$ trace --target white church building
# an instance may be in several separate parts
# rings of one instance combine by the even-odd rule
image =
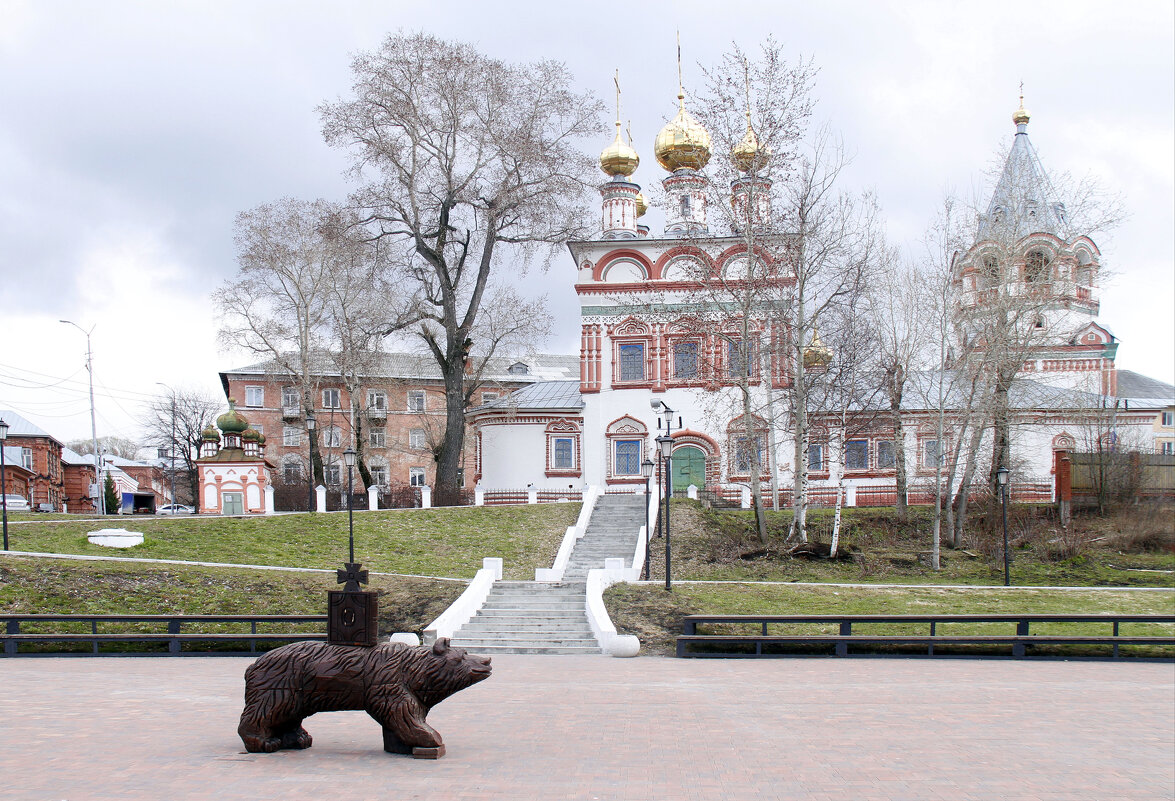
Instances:
[[[682,106],[678,114],[657,136],[654,155],[664,170],[666,229],[655,236],[639,221],[646,208],[639,186],[630,180],[640,158],[619,134],[600,156],[600,166],[610,179],[602,185],[602,228],[597,238],[567,243],[574,263],[581,318],[580,379],[538,382],[470,411],[477,451],[476,482],[483,487],[559,489],[593,484],[610,492],[643,489],[642,461],[655,458],[663,410],[671,409],[674,493],[693,485],[736,498],[750,480],[749,450],[735,375],[748,369],[759,409],[776,393],[780,410],[791,371],[783,356],[745,359],[728,332],[719,337],[678,321],[699,302],[699,267],[728,277],[748,251],[741,235],[710,231],[703,171],[710,157],[710,136]],[[1050,500],[1055,450],[1082,448],[1077,409],[1115,405],[1114,426],[1134,431],[1151,449],[1168,452],[1175,439],[1175,388],[1114,367],[1118,342],[1098,316],[1099,250],[1087,237],[1063,238],[1058,223],[1064,214],[1027,135],[1028,115],[1022,105],[1014,115],[1015,139],[980,233],[995,230],[1004,215],[1021,215],[1035,223],[1016,235],[1013,275],[994,276],[987,258],[990,242],[980,241],[958,259],[955,278],[963,307],[981,305],[995,280],[1015,282],[1014,291],[1045,293],[1048,339],[1033,347],[1012,390],[1012,407],[1016,417],[1014,486],[1023,500]],[[854,435],[844,450],[826,445],[837,436],[813,409],[814,427],[807,450],[811,504],[829,503],[835,477],[843,478],[849,505],[890,505],[895,497],[894,429],[882,422]],[[912,503],[927,502],[935,461],[956,443],[938,443],[930,410],[907,398],[902,418]],[[768,202],[764,179],[755,176],[757,142],[748,116],[747,136],[732,154],[744,176],[732,183],[730,201],[736,212]],[[783,503],[788,503],[795,448],[786,430],[760,438],[765,488],[773,470]],[[787,335],[764,313],[752,323],[760,342],[775,342]],[[817,368],[825,355],[817,338],[804,354]],[[789,268],[782,258],[767,273],[785,285]],[[1035,190],[1014,198],[1011,187],[1028,185]]]

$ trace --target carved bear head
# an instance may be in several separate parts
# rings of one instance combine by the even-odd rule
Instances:
[[[416,650],[424,657],[416,666],[417,670],[412,671],[416,679],[413,688],[420,699],[430,707],[449,696],[489,677],[492,673],[491,658],[467,654],[464,649],[451,647],[449,638],[440,638],[430,647],[420,647]]]

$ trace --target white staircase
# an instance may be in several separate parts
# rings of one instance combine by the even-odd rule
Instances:
[[[562,582],[496,581],[481,609],[452,636],[452,644],[478,654],[512,653],[517,654],[597,654],[602,652],[586,618],[586,574],[590,568],[603,568],[605,558],[622,557],[627,564],[635,551],[637,534],[644,523],[644,495],[636,496],[603,496],[598,500],[584,535],[574,547]]]

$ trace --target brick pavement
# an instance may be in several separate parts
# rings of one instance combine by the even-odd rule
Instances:
[[[751,661],[502,656],[494,658],[495,676],[439,705],[428,718],[447,741],[448,756],[432,763],[383,753],[378,726],[361,712],[327,713],[306,721],[316,745],[307,751],[246,755],[235,733],[243,689],[244,658],[40,658],[0,660],[0,798],[43,801],[101,801],[105,799],[369,799],[383,801],[437,797],[454,799],[699,800],[720,799],[1046,801],[1175,798],[1175,665],[1146,663],[790,659]]]

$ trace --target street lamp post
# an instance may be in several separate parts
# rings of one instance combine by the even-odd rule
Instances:
[[[95,460],[95,477],[99,484],[98,499],[98,510],[101,515],[106,515],[104,487],[100,480],[100,470],[98,466],[98,447],[96,433],[96,422],[91,340],[91,334],[96,326],[92,326],[88,332],[79,325],[69,320],[58,320],[62,323],[71,325],[86,334],[87,344],[86,366],[89,376],[89,387],[92,435],[92,442]]]
[[[656,438],[663,465],[662,473],[665,485],[664,492],[665,503],[664,510],[665,557],[665,591],[671,591],[671,551],[670,528],[671,468],[672,437],[666,434]]]
[[[308,411],[306,415],[306,424],[308,440],[308,513],[312,513],[314,509],[313,457],[314,443],[314,433],[316,425],[316,419],[312,411]]]
[[[1008,485],[1009,470],[1002,466],[997,471],[997,479],[1000,487],[1002,500],[1003,532],[1004,567],[1004,586],[1010,586],[1010,555],[1009,551],[1007,517]]]
[[[647,456],[642,462],[642,473],[645,483],[645,495],[644,499],[645,515],[645,541],[644,580],[648,581],[650,578],[650,554],[649,509],[648,505],[650,492],[650,479],[654,468],[654,464]]]
[[[344,461],[347,468],[348,480],[348,500],[347,504],[348,514],[349,538],[349,563],[355,563],[354,552],[353,521],[353,470],[356,460],[356,453],[353,448],[349,447],[343,452]]]
[[[9,547],[7,517],[6,472],[4,457],[4,449],[9,427],[9,425],[0,417],[0,509],[2,509],[3,527],[3,550],[7,551]]]
[[[171,503],[173,506],[177,503],[175,491],[175,465],[176,439],[176,398],[174,389],[162,382],[155,382],[159,385],[164,387],[169,390],[171,397],[171,437],[169,445],[169,459]]]

